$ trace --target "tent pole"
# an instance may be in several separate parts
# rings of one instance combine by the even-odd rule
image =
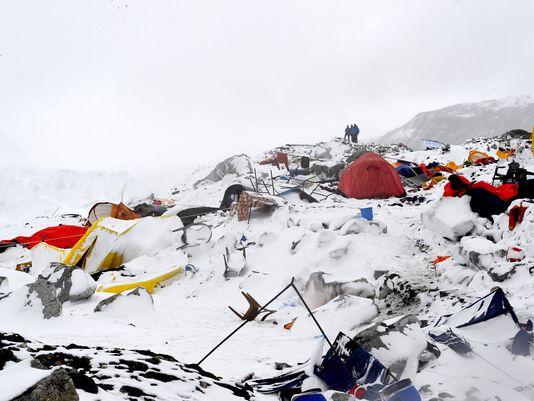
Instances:
[[[252,320],[246,320],[241,324],[220,342],[200,360],[197,364],[199,367],[203,361],[207,359],[210,355],[230,338],[238,331],[244,326]],[[259,309],[259,312],[263,311],[265,308],[273,302],[287,290],[293,285],[294,278],[292,278],[291,282],[274,297],[272,299]]]
[[[331,348],[333,348],[333,345],[322,328],[317,320],[311,310],[302,296],[294,284],[292,278],[292,281],[290,285],[295,291],[306,308],[316,325],[319,329],[323,336],[326,340],[330,347]]]

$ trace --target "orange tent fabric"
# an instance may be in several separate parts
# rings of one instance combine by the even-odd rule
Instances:
[[[406,195],[405,189],[402,185],[400,178],[394,167],[379,155],[373,152],[368,152],[353,162],[344,170],[339,183],[338,188],[346,197],[362,199],[398,197]]]

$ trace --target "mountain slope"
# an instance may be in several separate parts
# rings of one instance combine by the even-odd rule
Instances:
[[[534,123],[534,97],[528,96],[519,96],[473,103],[458,104],[437,110],[420,113],[407,123],[389,132],[379,139],[381,143],[397,143],[401,142],[413,148],[419,148],[421,139],[432,139],[451,144],[459,144],[468,139],[481,136],[487,137],[500,135],[512,129],[519,128],[529,131]]]

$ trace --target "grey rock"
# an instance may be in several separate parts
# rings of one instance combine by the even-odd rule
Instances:
[[[20,396],[13,399],[12,401],[78,401],[79,397],[76,391],[74,384],[72,380],[65,370],[59,369],[52,372],[51,375],[41,380]]]
[[[116,294],[101,301],[95,306],[94,312],[100,312],[104,310],[111,304],[121,297],[144,297],[149,298],[153,305],[153,300],[152,296],[145,288],[141,287],[136,287],[135,289],[125,294],[122,293]]]
[[[74,302],[90,298],[96,292],[96,283],[93,278],[82,269],[78,267],[66,265],[58,262],[53,262],[46,268],[45,268],[39,277],[47,280],[53,283],[57,291],[58,300],[62,303],[69,301]],[[73,280],[77,281],[75,286],[76,292],[73,291]]]
[[[250,162],[250,158],[245,154],[241,154],[239,155],[235,155],[228,158],[217,164],[215,168],[204,178],[194,183],[193,186],[195,189],[202,185],[202,184],[218,182],[224,177],[231,174],[252,174],[252,166]],[[246,164],[246,171],[238,171],[238,164]]]
[[[112,304],[115,300],[121,296],[121,294],[115,294],[99,302],[96,306],[94,310],[94,312],[100,312],[104,310],[108,305]]]
[[[420,323],[416,316],[412,315],[408,315],[403,317],[393,324],[389,325],[382,322],[377,323],[366,329],[358,333],[354,338],[363,348],[371,353],[374,348],[375,350],[384,348],[389,349],[387,344],[381,339],[384,337],[394,332],[398,332],[407,335],[406,332],[408,326],[416,325],[418,328]],[[390,366],[391,371],[398,375],[402,374],[406,366],[406,359],[402,359],[397,361]],[[420,353],[417,357],[420,358]]]
[[[374,298],[375,290],[374,286],[369,283],[366,279],[360,279],[349,282],[334,282],[326,283],[324,276],[327,273],[321,272],[313,272],[310,276],[306,284],[303,296],[306,301],[312,309],[314,309],[325,304],[340,295],[351,295],[366,298]]]
[[[315,175],[324,179],[334,178],[339,179],[342,171],[345,167],[345,163],[338,163],[333,165],[330,163],[316,163],[311,166],[310,172]]]
[[[43,307],[42,313],[44,318],[48,319],[53,317],[57,317],[61,315],[62,307],[61,303],[58,301],[54,285],[45,279],[39,278],[33,283],[26,285],[28,292],[27,296],[28,300],[24,306],[35,307],[32,303],[31,297],[33,292],[41,302]]]
[[[9,292],[9,281],[7,277],[0,276],[0,294]]]

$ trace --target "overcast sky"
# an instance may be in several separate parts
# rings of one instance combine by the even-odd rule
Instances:
[[[457,103],[534,93],[534,0],[517,0],[368,0],[211,0],[143,0],[74,0],[52,1],[0,0],[0,157],[24,160],[53,167],[92,168],[130,168],[166,166],[180,162],[211,162],[236,153],[254,153],[284,143],[314,142],[342,135],[346,123],[358,122],[363,139],[382,134],[410,120],[416,113]]]

